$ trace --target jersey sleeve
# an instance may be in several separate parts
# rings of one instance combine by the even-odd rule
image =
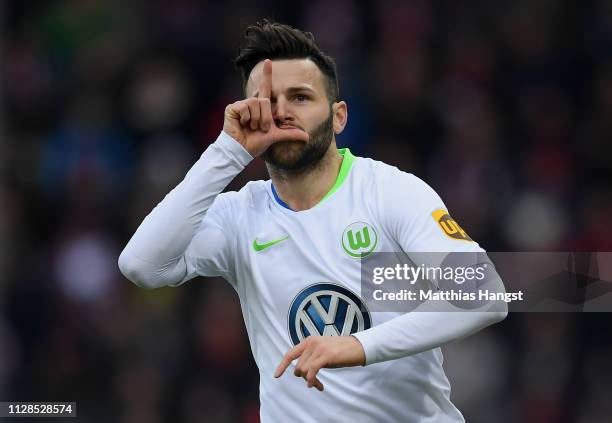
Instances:
[[[227,280],[230,284],[235,285],[235,274],[233,266],[235,249],[233,243],[236,238],[236,221],[232,213],[232,198],[236,193],[232,192],[219,195],[204,217],[198,230],[191,241],[185,253],[186,274],[180,282],[168,285],[177,286],[197,276],[205,276],[209,277],[220,276]]]
[[[379,216],[386,230],[415,265],[438,267],[452,262],[453,266],[474,267],[489,261],[484,251],[459,225],[449,214],[443,202],[436,192],[419,178],[395,169],[381,185],[388,190],[381,195]],[[363,346],[368,364],[396,359],[438,347],[450,341],[467,336],[505,318],[507,314],[506,303],[482,304],[477,308],[468,310],[458,308],[453,304],[443,301],[425,301],[412,311],[398,316],[371,328],[353,335]],[[493,265],[489,265],[482,281],[471,289],[485,289],[497,292],[505,292],[503,284]],[[431,280],[434,289],[438,289],[438,281]]]
[[[222,132],[215,142],[209,146],[183,179],[145,218],[125,247],[118,260],[119,267],[124,276],[139,286],[150,289],[165,286],[177,286],[198,275],[225,275],[228,270],[229,255],[231,251],[228,242],[228,231],[224,224],[223,212],[228,208],[220,193],[244,168],[253,158],[238,142]]]
[[[389,230],[392,236],[409,256],[416,253],[439,252],[469,252],[484,251],[451,216],[441,198],[431,187],[418,177],[397,170],[389,176],[394,182],[387,185],[395,187],[400,192],[386,192],[387,199],[382,214],[385,225]]]

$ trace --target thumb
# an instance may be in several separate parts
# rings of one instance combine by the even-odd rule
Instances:
[[[282,129],[275,125],[272,125],[269,134],[273,142],[286,141],[300,141],[305,142],[309,141],[309,134],[303,130],[295,127]]]

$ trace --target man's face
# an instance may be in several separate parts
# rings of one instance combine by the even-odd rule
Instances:
[[[308,142],[296,141],[286,141],[273,144],[262,156],[265,161],[277,169],[286,170],[300,170],[316,163],[324,156],[333,138],[333,118],[325,88],[324,76],[315,63],[307,59],[290,59],[288,60],[274,60],[272,66],[272,82],[271,101],[273,117],[277,126],[281,128],[286,125],[297,127],[308,133],[310,137]],[[247,97],[257,96],[257,90],[262,76],[263,66],[263,60],[253,68],[246,85],[246,93]]]

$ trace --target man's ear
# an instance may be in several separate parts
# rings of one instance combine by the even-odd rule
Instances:
[[[348,116],[347,103],[342,101],[332,103],[333,125],[333,130],[336,135],[340,134],[344,129],[347,123]]]

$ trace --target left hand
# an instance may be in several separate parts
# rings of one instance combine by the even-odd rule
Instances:
[[[364,366],[366,361],[364,349],[358,339],[352,336],[309,336],[286,353],[274,374],[276,378],[280,377],[291,363],[295,359],[299,358],[294,371],[294,375],[298,377],[305,377],[308,388],[316,387],[319,391],[323,391],[324,387],[320,380],[316,377],[318,372],[322,368],[333,368],[357,366],[359,365]]]

